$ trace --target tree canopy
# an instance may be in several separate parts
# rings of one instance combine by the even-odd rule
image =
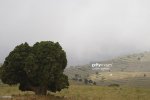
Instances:
[[[10,85],[19,84],[19,89],[23,91],[34,91],[36,95],[37,94],[40,95],[44,95],[47,93],[47,89],[48,90],[52,92],[61,91],[61,89],[69,87],[68,78],[67,76],[63,74],[63,72],[67,64],[67,60],[65,51],[62,48],[58,42],[55,43],[50,41],[41,41],[43,42],[38,42],[33,45],[34,46],[29,46],[28,43],[24,43],[15,47],[15,49],[9,53],[9,54],[5,59],[4,63],[1,68],[1,72],[0,70],[2,82]]]

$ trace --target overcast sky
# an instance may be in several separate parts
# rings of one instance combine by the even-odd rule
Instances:
[[[139,52],[148,51],[150,50],[150,0],[0,0],[0,62],[3,62],[6,56],[13,50],[15,46],[24,42],[27,42],[31,45],[38,41],[52,41],[59,42],[67,53],[68,63],[70,65],[76,65],[89,63],[91,61],[99,61],[105,59],[109,59],[117,56]]]

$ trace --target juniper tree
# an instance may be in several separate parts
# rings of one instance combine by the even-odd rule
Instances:
[[[43,42],[38,42],[33,45],[34,46],[29,46],[28,43],[24,43],[15,47],[15,49],[9,53],[4,62],[4,63],[1,68],[1,75],[2,82],[10,85],[19,84],[19,89],[23,91],[32,91],[36,93],[34,94],[41,95],[46,95],[47,91],[47,90],[52,92],[61,91],[61,89],[69,87],[68,78],[67,76],[63,74],[63,72],[67,64],[66,54],[58,42],[55,43],[50,41],[41,41]]]

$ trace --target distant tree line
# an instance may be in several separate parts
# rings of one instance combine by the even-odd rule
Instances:
[[[90,85],[96,85],[96,82],[90,79],[84,78],[82,78],[80,74],[75,74],[73,78],[72,79],[72,80],[80,82],[82,82],[87,85],[89,84]]]

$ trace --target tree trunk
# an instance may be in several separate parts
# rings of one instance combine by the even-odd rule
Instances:
[[[38,95],[46,95],[47,93],[47,89],[44,87],[35,87],[34,90],[35,94]]]

